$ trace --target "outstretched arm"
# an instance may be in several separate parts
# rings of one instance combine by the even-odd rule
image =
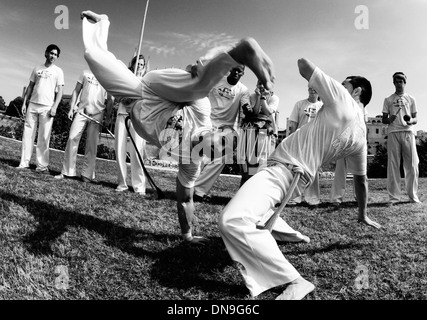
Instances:
[[[302,58],[298,60],[298,65],[299,71],[302,77],[309,81],[316,67],[312,62],[306,59]]]
[[[359,210],[358,218],[358,222],[364,223],[377,229],[381,228],[381,225],[374,221],[370,219],[367,215],[367,191],[368,189],[367,184],[367,180],[366,175],[354,175],[353,179],[354,181],[355,191],[357,199]]]

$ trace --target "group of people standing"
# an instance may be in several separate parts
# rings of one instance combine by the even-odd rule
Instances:
[[[161,148],[167,144],[168,151],[179,159],[176,183],[177,213],[183,240],[192,243],[202,243],[207,239],[191,234],[195,208],[193,198],[194,193],[203,199],[208,194],[212,182],[219,174],[224,163],[216,160],[224,157],[223,151],[229,139],[249,134],[253,129],[259,134],[264,133],[267,138],[275,134],[273,117],[280,99],[272,93],[274,78],[273,62],[253,38],[245,38],[227,50],[218,51],[215,55],[203,57],[185,70],[175,69],[154,70],[146,73],[140,78],[107,50],[109,20],[107,16],[84,10],[81,14],[83,25],[84,56],[96,81],[107,93],[101,90],[96,99],[113,97],[123,102],[130,116],[135,134]],[[366,173],[367,164],[366,124],[363,111],[373,95],[371,84],[366,78],[358,76],[348,77],[342,82],[336,81],[307,59],[298,59],[298,68],[302,77],[308,81],[309,94],[320,97],[322,105],[306,111],[307,123],[297,128],[273,150],[267,152],[266,161],[252,172],[218,217],[219,232],[230,255],[237,266],[252,296],[256,296],[268,289],[286,284],[286,288],[276,299],[301,299],[314,289],[314,285],[302,277],[283,255],[276,241],[309,242],[309,238],[292,229],[283,219],[279,218],[270,230],[257,227],[259,221],[272,214],[289,191],[294,179],[298,178],[295,196],[300,196],[315,180],[322,165],[344,158],[346,162],[346,170],[353,174],[358,208],[357,221],[378,230],[381,225],[367,216],[367,202],[368,186]],[[406,129],[416,123],[416,108],[410,97],[398,91],[384,103],[384,122],[397,125],[397,129]],[[62,89],[57,94],[55,102],[30,100],[31,113],[40,112],[31,103],[38,103],[48,122],[55,113]],[[259,79],[253,95],[239,82],[247,66]],[[51,67],[59,52],[58,47],[47,47],[45,68]],[[49,161],[41,151],[37,158],[37,168],[44,171]],[[56,89],[63,86],[62,71],[51,84],[52,97]],[[409,133],[396,130],[396,143],[408,142]],[[19,167],[28,167],[28,148],[23,148],[23,159]],[[245,150],[261,148],[244,142]],[[409,175],[407,182],[415,186],[415,175]],[[415,203],[419,201],[415,193],[407,193]],[[29,88],[37,87],[37,80],[31,80]],[[118,185],[118,191],[127,189],[127,185]],[[82,79],[75,88],[84,87]],[[75,173],[64,169],[62,175]],[[101,109],[92,108],[91,116]],[[89,173],[84,176],[91,180],[94,175]],[[394,76],[397,83],[403,76]],[[316,103],[317,98],[310,99],[310,103]],[[45,79],[44,72],[37,79]],[[27,124],[33,118],[27,115]],[[402,150],[396,147],[396,154]],[[28,131],[24,136],[32,136]],[[409,113],[410,119],[404,118]]]
[[[114,105],[117,105],[117,114],[114,134],[118,181],[116,191],[121,192],[129,189],[127,182],[127,156],[131,160],[131,181],[134,192],[146,196],[146,179],[137,153],[143,154],[145,147],[145,140],[135,133],[131,122],[129,122],[129,132],[133,137],[135,144],[127,148],[128,133],[125,121],[130,112],[128,106],[132,100],[126,98],[116,99],[105,90],[90,70],[84,70],[77,81],[71,96],[68,117],[72,122],[65,150],[61,173],[53,177],[58,180],[77,177],[77,154],[80,141],[86,129],[86,137],[84,159],[80,177],[83,182],[96,182],[95,171],[98,141],[103,126],[108,127],[111,123]],[[49,173],[49,145],[53,121],[63,94],[64,76],[62,69],[55,65],[56,60],[60,54],[60,48],[54,44],[50,44],[45,51],[45,63],[34,68],[30,77],[30,82],[25,93],[22,112],[25,117],[21,159],[18,169],[28,169],[32,153],[35,136],[38,126],[38,133],[36,149],[36,172]],[[130,63],[129,68],[132,72],[137,69],[136,74],[140,79],[147,71],[147,64],[144,56],[140,55],[138,59],[134,57]]]
[[[417,122],[417,112],[416,99],[404,91],[407,79],[403,72],[395,72],[392,77],[395,88],[395,93],[385,99],[382,111],[383,115],[382,120],[384,124],[388,125],[388,135],[387,150],[388,154],[387,173],[387,188],[390,206],[401,201],[401,188],[400,184],[401,178],[400,168],[402,159],[403,163],[405,182],[405,188],[410,202],[421,203],[417,195],[419,170],[418,166],[419,160],[416,148],[416,139],[413,127]],[[307,99],[300,100],[295,105],[289,118],[289,134],[293,133],[298,129],[315,119],[317,113],[323,105],[319,96],[313,88],[309,87],[308,91],[309,95]],[[334,206],[339,207],[345,194],[348,162],[345,157],[336,160],[334,176],[330,193],[330,200]],[[317,172],[313,181],[305,190],[304,193],[291,200],[288,205],[295,205],[305,201],[310,207],[316,207],[320,202],[319,176]],[[364,122],[368,124],[368,113],[367,108],[362,108]],[[356,77],[350,76],[344,80],[343,85]],[[357,198],[353,189],[354,198]]]

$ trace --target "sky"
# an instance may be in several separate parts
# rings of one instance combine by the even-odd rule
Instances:
[[[418,123],[414,129],[427,131],[427,83],[425,73],[427,69],[427,0],[288,0],[149,0],[142,42],[142,53],[149,58],[150,69],[171,67],[182,68],[195,61],[214,46],[231,44],[246,36],[254,37],[273,61],[276,78],[274,92],[280,99],[279,114],[279,127],[283,129],[295,103],[308,97],[306,81],[299,74],[297,64],[299,58],[309,59],[325,72],[340,82],[350,75],[360,75],[370,79],[373,89],[372,99],[367,107],[369,116],[381,115],[384,98],[394,93],[392,74],[397,71],[403,71],[408,77],[406,92],[416,98],[418,109]],[[127,65],[138,46],[147,0],[62,0],[0,0],[0,94],[7,104],[22,93],[23,87],[28,85],[30,74],[35,65],[45,63],[44,52],[48,44],[55,43],[62,49],[56,64],[63,69],[65,77],[64,94],[71,94],[82,71],[89,68],[83,57],[83,49],[80,11],[87,10],[107,14],[111,22],[108,44],[108,49]],[[241,80],[252,93],[255,88],[257,77],[247,68]]]

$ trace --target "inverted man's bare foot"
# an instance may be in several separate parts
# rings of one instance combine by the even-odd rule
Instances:
[[[82,20],[85,17],[89,20],[96,23],[102,20],[108,20],[108,16],[104,14],[97,14],[89,10],[85,10],[87,11],[82,11],[80,15]]]
[[[300,275],[300,277],[290,283],[287,287],[276,299],[277,300],[299,300],[303,299],[306,295],[315,289],[315,286],[310,282],[306,280],[302,277]]]
[[[255,39],[248,37],[241,40],[233,49],[229,51],[230,56],[236,61],[241,64],[245,65],[253,71],[257,77],[263,84],[266,89],[271,90],[273,86],[274,80],[273,68],[273,64],[271,60],[263,50]]]

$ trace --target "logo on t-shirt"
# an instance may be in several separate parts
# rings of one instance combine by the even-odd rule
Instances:
[[[402,108],[404,109],[408,106],[408,102],[400,97],[399,98],[393,101],[394,111],[397,112]]]
[[[306,116],[308,116],[310,118],[315,118],[315,117],[317,113],[317,107],[310,105],[305,108],[304,107],[304,112]]]
[[[98,86],[99,84],[98,80],[94,77],[96,76],[91,75],[93,76],[87,76],[87,79],[88,83],[92,84],[90,85]]]
[[[40,78],[47,79],[49,78],[54,74],[52,73],[48,70],[46,69],[41,70],[37,71],[37,77]]]
[[[221,97],[223,97],[227,99],[234,99],[235,97],[235,95],[230,88],[224,87],[217,89],[218,93]]]

